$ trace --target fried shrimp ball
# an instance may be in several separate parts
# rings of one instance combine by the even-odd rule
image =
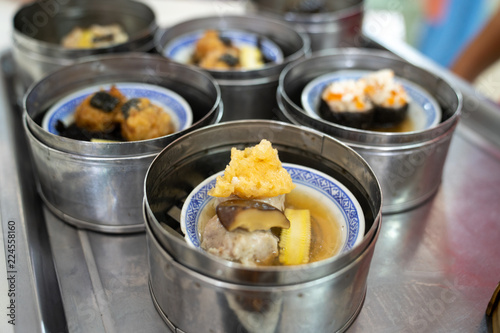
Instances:
[[[263,139],[259,144],[253,147],[248,147],[243,150],[239,150],[233,147],[231,150],[231,161],[226,167],[223,176],[217,177],[216,186],[209,191],[209,195],[217,197],[227,197],[233,194],[240,198],[249,199],[268,197],[273,197],[288,193],[295,187],[289,174],[285,168],[283,168],[278,156],[278,151],[274,148],[268,140]]]
[[[230,40],[220,37],[219,33],[215,30],[207,30],[203,36],[198,41],[193,56],[193,62],[202,68],[209,69],[225,69],[236,68],[240,66],[239,61],[239,49],[233,46]]]
[[[75,122],[78,127],[93,132],[110,132],[115,128],[117,117],[120,117],[120,108],[126,102],[126,97],[113,85],[108,92],[103,90],[89,96],[76,108],[75,115]]]
[[[166,113],[163,109],[153,104],[146,98],[133,98],[126,102],[122,107],[122,113],[123,119],[121,123],[121,131],[123,138],[129,141],[145,140],[167,135],[174,132],[174,129],[170,115]]]
[[[227,46],[225,45],[224,41],[219,38],[219,33],[215,30],[207,30],[203,36],[198,40],[193,56],[194,61],[197,62],[204,58],[208,54],[212,52],[221,52],[223,53]]]
[[[207,69],[212,69],[225,70],[239,67],[239,54],[238,56],[239,51],[233,48],[221,52],[217,51],[212,52],[206,55],[198,64],[199,67]]]

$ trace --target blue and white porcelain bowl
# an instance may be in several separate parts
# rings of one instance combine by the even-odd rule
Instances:
[[[416,84],[400,77],[395,77],[395,81],[401,83],[410,98],[408,114],[413,125],[413,131],[422,131],[433,127],[440,123],[442,113],[439,105],[435,99],[424,89]],[[321,119],[318,111],[321,99],[321,94],[328,84],[336,81],[345,80],[356,80],[372,72],[371,71],[355,70],[342,70],[322,75],[309,82],[304,88],[301,95],[301,101],[303,109],[309,116],[317,119]]]
[[[268,38],[252,33],[239,30],[224,30],[220,32],[220,36],[228,39],[237,47],[248,46],[259,47],[264,57],[269,60],[274,64],[278,64],[283,62],[284,56],[279,46]],[[182,35],[174,39],[165,46],[163,50],[163,55],[168,58],[180,63],[189,64],[190,60],[195,48],[197,41],[202,37],[206,30],[201,30]]]
[[[112,84],[102,84],[90,86],[70,94],[60,100],[49,109],[43,119],[42,124],[42,128],[51,133],[57,135],[61,134],[56,130],[56,123],[60,120],[67,126],[74,122],[74,113],[78,105],[82,103],[88,96],[102,89],[109,90],[113,84],[127,99],[136,98],[147,98],[154,104],[160,107],[170,115],[176,131],[181,131],[191,126],[193,117],[191,108],[185,99],[178,94],[166,88],[150,84],[129,82],[119,82]]]
[[[359,203],[354,195],[341,183],[335,179],[319,171],[304,166],[293,164],[283,163],[283,167],[288,171],[297,189],[301,191],[306,191],[309,197],[315,197],[325,207],[329,207],[333,216],[338,223],[341,230],[342,245],[339,253],[343,253],[351,249],[361,241],[364,235],[365,223],[363,212]],[[203,209],[215,199],[208,194],[208,191],[215,186],[217,177],[223,175],[224,171],[221,171],[204,180],[189,195],[182,206],[180,221],[182,231],[188,244],[196,248],[200,248],[200,233],[197,231],[201,221],[205,220],[211,217],[206,215],[207,210]]]

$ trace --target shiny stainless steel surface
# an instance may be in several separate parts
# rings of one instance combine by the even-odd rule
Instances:
[[[247,3],[248,10],[254,13],[278,19],[293,25],[298,30],[305,31],[311,39],[311,50],[316,51],[326,49],[339,47],[362,46],[362,26],[364,11],[364,0],[305,0],[275,0],[271,1],[265,0],[252,0]]]
[[[42,216],[42,206],[36,192],[36,183],[33,177],[29,151],[27,149],[27,142],[22,130],[20,112],[12,103],[16,93],[11,79],[14,74],[13,59],[2,54],[2,77],[0,81],[0,152],[2,159],[0,166],[0,213],[1,233],[3,240],[6,266],[0,268],[6,271],[6,278],[10,278],[6,293],[0,296],[6,298],[5,304],[11,306],[11,299],[15,303],[14,318],[8,317],[10,310],[4,314],[0,328],[9,320],[14,319],[16,332],[65,332],[67,325],[56,271],[53,261],[53,257],[46,225]],[[9,236],[9,225],[11,234],[15,237]],[[14,288],[10,285],[12,281]]]
[[[296,62],[286,67],[281,74],[277,97],[280,110],[285,118],[293,123],[304,125],[319,130],[336,138],[347,144],[365,158],[376,174],[381,184],[384,199],[382,212],[389,213],[404,211],[416,206],[429,198],[438,188],[449,145],[460,115],[462,104],[462,94],[452,85],[441,77],[394,56],[388,52],[365,49],[346,48],[338,50],[327,50],[314,54],[310,58]],[[354,69],[373,70],[384,68],[392,68],[397,76],[403,77],[425,88],[438,102],[442,111],[442,121],[436,127],[416,132],[394,133],[368,131],[342,126],[308,115],[301,106],[301,94],[304,86],[314,78],[327,73],[350,68]]]
[[[442,181],[435,195],[418,207],[403,213],[385,215],[368,277],[366,298],[361,312],[347,332],[401,332],[464,333],[489,331],[485,311],[500,276],[500,267],[497,255],[500,251],[498,220],[500,192],[500,111],[497,105],[485,100],[469,86],[415,52],[401,45],[383,45],[408,60],[454,80],[464,95],[464,110],[462,118],[453,136],[444,168]],[[167,332],[169,328],[155,310],[148,288],[146,241],[145,234],[113,236],[75,229],[54,216],[44,207],[36,193],[22,128],[19,108],[10,102],[16,98],[9,61],[2,57],[2,77],[6,82],[0,80],[0,152],[2,159],[0,166],[0,215],[4,244],[7,240],[8,220],[17,221],[18,260],[17,289],[24,291],[16,296],[18,315],[22,317],[15,328],[20,332],[65,332],[69,326],[72,332]],[[59,298],[59,306],[48,300]]]
[[[310,52],[310,41],[307,35],[296,31],[291,25],[281,21],[256,15],[234,16],[219,16],[203,17],[185,21],[168,28],[159,37],[156,43],[158,53],[162,54],[167,44],[176,38],[187,33],[210,29],[233,29],[246,31],[267,37],[281,48],[285,60],[278,64],[267,64],[262,68],[251,70],[232,71],[214,70],[207,70],[208,73],[216,79],[220,86],[225,110],[222,121],[245,119],[270,119],[275,118],[276,101],[275,96],[279,75],[282,69],[291,62],[302,58]]]
[[[352,328],[352,332],[365,332],[375,327],[377,332],[487,332],[485,313],[486,307],[500,276],[500,267],[497,255],[500,251],[498,219],[500,208],[496,203],[500,198],[500,155],[498,150],[487,152],[488,143],[478,145],[468,139],[465,128],[459,127],[450,147],[450,154],[445,166],[441,185],[435,196],[425,204],[406,213],[384,216],[383,230],[374,256],[375,260],[370,273],[375,284],[362,312]]]
[[[144,227],[141,214],[142,188],[145,174],[156,153],[111,158],[93,157],[63,152],[52,148],[37,140],[26,125],[24,129],[27,136],[39,185],[38,189],[41,197],[50,209],[62,219],[78,227],[107,232],[121,233],[142,231]]]
[[[54,264],[60,279],[59,283],[68,329],[59,332],[169,332],[154,307],[148,288],[148,269],[146,239],[144,233],[116,236],[77,229],[60,220],[47,209],[43,209],[43,218],[47,226],[54,255]]]
[[[265,120],[243,120],[223,123],[206,127],[184,136],[166,147],[152,163],[146,176],[144,191],[145,210],[153,233],[160,243],[176,261],[192,270],[221,281],[253,285],[285,285],[301,283],[332,275],[350,265],[373,246],[374,236],[381,223],[381,189],[373,172],[363,159],[350,148],[336,140],[318,132],[280,122]],[[173,214],[179,209],[190,192],[202,181],[215,173],[224,169],[230,159],[231,147],[248,147],[258,143],[264,138],[269,140],[278,151],[282,162],[296,163],[316,169],[328,174],[341,182],[355,195],[363,210],[365,221],[365,234],[361,243],[350,251],[338,256],[306,265],[286,266],[249,267],[212,256],[201,250],[192,248],[186,244],[179,229],[179,219]]]
[[[13,52],[21,80],[26,87],[56,69],[75,63],[80,59],[89,56],[108,53],[133,52],[146,52],[154,49],[154,36],[158,28],[154,12],[144,3],[128,0],[122,1],[118,4],[113,2],[91,0],[93,1],[71,1],[35,2],[22,6],[13,18]],[[129,40],[125,43],[97,49],[66,49],[60,46],[60,40],[76,26],[87,27],[95,23],[104,25],[118,23],[129,34]]]
[[[185,332],[247,332],[252,333],[275,332],[344,332],[360,312],[366,291],[366,281],[379,230],[378,226],[368,247],[361,255],[346,266],[331,274],[305,283],[283,285],[259,286],[246,283],[227,283],[196,272],[175,261],[163,248],[154,235],[152,230],[146,223],[150,272],[151,292],[159,312],[168,319],[165,321]]]

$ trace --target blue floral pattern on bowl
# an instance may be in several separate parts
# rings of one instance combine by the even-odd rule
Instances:
[[[360,242],[364,235],[364,228],[365,222],[362,210],[354,195],[340,182],[325,174],[316,170],[302,166],[293,164],[283,163],[283,167],[289,172],[293,181],[296,185],[319,193],[330,202],[338,217],[340,213],[342,227],[345,227],[345,240],[342,248],[339,252],[344,252],[353,248],[356,244]],[[214,198],[207,194],[209,190],[215,186],[217,176],[223,175],[222,171],[208,178],[194,189],[187,198],[181,212],[181,227],[186,237],[187,242],[195,247],[200,247],[200,242],[198,230],[199,216],[204,209]]]

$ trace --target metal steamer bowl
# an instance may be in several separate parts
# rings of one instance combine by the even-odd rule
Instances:
[[[340,1],[336,0],[315,1],[303,0],[277,0],[273,1],[259,0],[251,0],[248,6],[249,10],[254,13],[278,19],[293,25],[298,30],[302,30],[306,32],[310,38],[311,42],[311,50],[315,51],[332,48],[341,47],[358,46],[362,45],[362,25],[364,13],[364,0],[344,0]]]
[[[191,132],[168,145],[155,159],[148,170],[145,181],[144,211],[147,229],[150,271],[150,288],[157,309],[169,326],[188,332],[212,331],[235,332],[289,332],[299,330],[329,332],[345,330],[360,311],[364,298],[368,273],[381,222],[381,189],[373,172],[364,160],[350,148],[331,137],[307,128],[270,120],[242,120],[219,123]],[[258,144],[263,137],[270,140],[279,153],[280,161],[304,165],[321,171],[339,180],[354,194],[362,206],[366,221],[365,235],[361,243],[346,253],[318,262],[296,266],[248,267],[210,255],[187,244],[180,231],[179,212],[186,197],[201,181],[224,168],[230,159],[231,147],[242,148]]]
[[[83,228],[112,233],[120,233],[140,231],[144,229],[142,208],[144,179],[147,169],[155,157],[164,147],[177,138],[191,131],[220,121],[223,111],[219,88],[216,82],[204,72],[175,63],[157,55],[128,54],[100,56],[57,70],[32,86],[24,98],[24,125],[29,142],[38,179],[40,195],[48,207],[61,219],[73,225]],[[193,124],[185,130],[154,139],[130,142],[99,143],[75,140],[53,134],[40,127],[43,117],[48,108],[63,97],[77,90],[98,84],[109,84],[116,82],[135,82],[152,84],[164,87],[178,93],[190,104],[193,114]]]
[[[154,49],[154,37],[158,28],[154,12],[144,3],[128,0],[118,2],[108,1],[84,1],[72,0],[70,1],[39,1],[28,4],[20,8],[15,15],[13,21],[13,53],[22,83],[27,87],[32,83],[41,79],[48,73],[61,67],[73,64],[81,58],[94,55],[127,52],[148,52]],[[127,42],[103,48],[83,49],[65,49],[60,44],[61,39],[76,26],[87,27],[93,24],[115,24],[120,24],[130,37]]]
[[[347,48],[335,50],[326,50],[315,54],[307,60],[295,62],[286,68],[281,75],[277,97],[281,115],[280,119],[312,128],[333,136],[356,150],[370,165],[380,181],[384,198],[383,213],[393,213],[410,209],[422,203],[433,195],[439,187],[445,161],[454,130],[459,120],[462,104],[461,93],[447,81],[436,75],[383,51],[362,49]],[[421,131],[401,133],[375,132],[347,127],[309,116],[302,107],[300,96],[305,85],[318,76],[335,71],[349,69],[376,70],[389,67],[394,70],[395,75],[411,81],[421,86],[437,100],[442,111],[442,120],[437,126]]]
[[[288,63],[302,58],[310,53],[310,41],[306,34],[297,32],[292,26],[284,22],[259,16],[245,15],[247,16],[221,16],[198,18],[180,23],[165,30],[156,43],[158,53],[163,54],[166,46],[173,40],[187,33],[210,29],[226,30],[231,29],[240,30],[264,36],[274,42],[283,51],[284,61],[276,64],[268,64],[261,69],[251,70],[207,70],[217,81],[221,87],[222,99],[226,108],[222,121],[245,119],[271,119],[276,118],[275,111],[277,107],[275,95],[278,84],[279,74]]]

